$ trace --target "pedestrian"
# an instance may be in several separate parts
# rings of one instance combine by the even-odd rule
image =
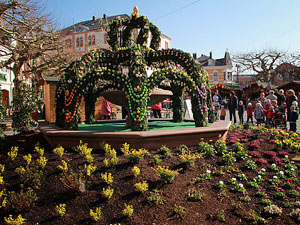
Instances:
[[[217,120],[219,119],[219,113],[222,100],[220,95],[219,94],[217,89],[216,89],[214,94],[212,98],[212,103],[214,107],[215,111],[215,115]]]
[[[234,122],[234,123],[238,122],[236,120],[236,112],[235,112],[238,106],[238,100],[237,96],[236,96],[234,91],[230,91],[230,95],[228,103],[228,105],[230,118],[231,122],[233,118]]]
[[[112,103],[111,103],[104,98],[103,99],[101,107],[101,115],[103,115],[103,119],[110,119],[110,118],[112,111]]]
[[[269,94],[266,98],[266,99],[270,99],[272,101],[273,100],[277,100],[277,96],[275,95],[273,90],[271,90],[270,89]]]
[[[262,92],[261,91],[260,96],[257,100],[258,101],[260,101],[263,108],[264,106],[265,108],[266,101],[265,94],[266,93]]]
[[[153,111],[154,118],[162,118],[161,114],[162,106],[161,102],[156,104],[151,106],[151,110]]]
[[[226,110],[224,105],[221,105],[220,116],[220,120],[225,120],[226,114]]]
[[[298,100],[296,95],[295,94],[294,90],[290,89],[287,92],[286,100],[287,110],[287,118],[289,122],[290,116],[291,118],[290,114],[291,110],[290,111],[293,102]]]
[[[273,126],[274,117],[275,111],[273,106],[272,106],[268,109],[266,119],[266,126],[271,127]]]
[[[247,112],[246,110],[247,116],[247,122],[248,124],[250,119],[251,121],[252,126],[253,124],[253,114],[254,110],[252,106],[252,103],[248,103]]]
[[[239,101],[238,110],[238,112],[240,123],[241,124],[245,123],[244,122],[244,115],[245,107],[243,103],[243,101]]]
[[[277,93],[275,90],[275,94],[277,97],[277,102],[278,106],[281,106],[283,102],[285,102],[284,90],[282,89],[280,89]]]
[[[260,123],[264,123],[263,122],[264,113],[263,108],[261,104],[262,103],[258,103],[257,102],[256,107],[254,111],[254,117],[256,120],[257,121],[257,125],[262,124]]]
[[[296,132],[297,128],[297,124],[298,116],[296,109],[296,108],[293,104],[290,109],[290,120],[289,118],[290,124],[290,131]]]

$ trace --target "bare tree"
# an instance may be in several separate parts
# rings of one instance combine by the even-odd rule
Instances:
[[[15,0],[10,0],[1,8],[0,21],[1,19],[0,30],[1,37],[0,40],[0,44],[2,47],[0,51],[1,57],[0,67],[5,67],[12,70],[15,75],[15,86],[17,90],[19,82],[23,79],[25,74],[31,74],[34,84],[40,80],[43,73],[51,71],[58,71],[70,62],[70,56],[64,50],[64,43],[61,33],[56,31],[54,21],[49,15],[44,13],[44,9],[39,3],[29,0],[19,0],[17,4],[14,4]],[[12,5],[12,7],[7,7],[7,5]]]
[[[258,77],[267,82],[270,78],[270,74],[280,62],[280,60],[286,53],[275,50],[269,49],[270,50],[265,50],[238,54],[233,56],[233,61],[240,66],[245,70],[250,70],[256,72],[258,75]]]

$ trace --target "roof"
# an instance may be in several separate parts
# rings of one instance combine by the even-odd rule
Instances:
[[[71,33],[76,29],[79,27],[81,27],[85,29],[85,30],[89,30],[89,31],[102,29],[106,27],[106,24],[110,23],[111,21],[116,19],[119,18],[128,18],[130,17],[126,14],[121,14],[123,15],[119,15],[107,17],[107,19],[94,17],[90,20],[80,22],[72,25],[61,30],[66,35],[70,34]]]
[[[224,66],[228,65],[232,66],[232,62],[231,61],[229,52],[226,51],[224,57],[224,58],[217,59],[213,59],[212,56],[211,52],[210,55],[211,56],[207,56],[202,54],[201,57],[197,58],[196,60],[203,66]]]
[[[60,77],[50,76],[45,76],[47,75],[43,76],[43,78],[46,82],[47,84],[56,83],[60,80]]]
[[[300,92],[300,81],[292,81],[288,83],[286,83],[277,87],[278,89],[289,90],[287,89],[292,89],[297,92]]]

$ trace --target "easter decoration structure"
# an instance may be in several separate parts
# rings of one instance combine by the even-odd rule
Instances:
[[[214,116],[211,104],[211,96],[208,77],[203,71],[200,65],[196,65],[194,60],[190,54],[176,49],[159,49],[161,40],[159,29],[144,16],[140,15],[136,6],[130,18],[125,18],[113,20],[107,27],[107,41],[110,46],[110,50],[102,49],[94,49],[82,56],[80,59],[73,62],[65,69],[64,74],[57,85],[56,94],[56,125],[67,130],[72,130],[77,129],[80,118],[79,108],[82,97],[85,99],[86,107],[90,109],[86,113],[86,119],[88,123],[93,120],[93,116],[95,103],[101,92],[109,90],[119,90],[124,92],[127,100],[127,106],[129,110],[129,126],[132,131],[144,131],[148,130],[148,121],[146,113],[147,106],[151,95],[155,87],[172,91],[173,95],[171,98],[173,102],[173,122],[180,122],[184,119],[183,100],[183,93],[187,92],[191,98],[192,105],[192,109],[196,127],[208,126],[208,122],[214,122]]]

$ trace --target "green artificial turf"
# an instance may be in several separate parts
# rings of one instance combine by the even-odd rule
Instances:
[[[125,122],[116,122],[114,123],[110,123],[90,124],[79,124],[78,126],[78,130],[83,131],[87,130],[88,131],[110,132],[127,132],[131,131],[130,129],[126,128]],[[152,131],[162,130],[175,129],[190,128],[194,128],[195,126],[194,122],[188,122],[174,123],[170,121],[150,121],[149,124],[149,130]]]

